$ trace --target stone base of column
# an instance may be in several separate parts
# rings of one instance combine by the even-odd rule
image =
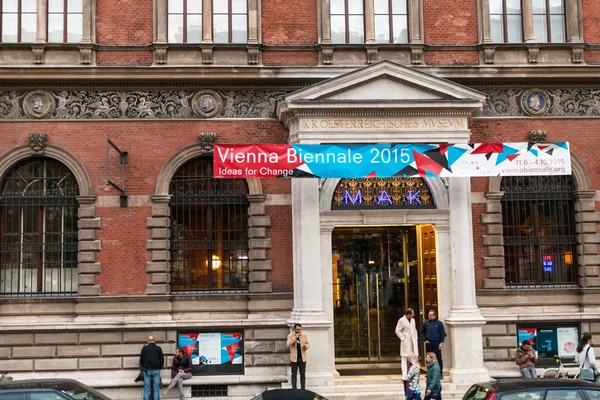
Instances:
[[[486,322],[482,316],[478,308],[470,308],[468,309],[452,309],[449,317],[445,321],[449,327],[449,331],[448,335],[452,345],[452,367],[450,370],[450,377],[453,383],[470,384],[490,380],[490,373],[484,365],[483,358],[482,327]]]
[[[326,393],[328,388],[333,388],[335,384],[335,377],[340,375],[332,367],[333,363],[331,358],[334,357],[334,352],[333,345],[330,341],[330,331],[333,330],[333,323],[327,319],[326,315],[323,311],[309,310],[298,311],[294,310],[291,315],[288,325],[292,328],[294,323],[298,323],[302,324],[303,330],[307,335],[311,344],[310,348],[307,352],[307,370],[306,375],[307,379],[306,384],[308,389],[314,389],[319,393]],[[291,376],[291,370],[288,376]]]

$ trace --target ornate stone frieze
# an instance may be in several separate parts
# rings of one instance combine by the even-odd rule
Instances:
[[[286,94],[282,91],[214,91],[209,89],[196,91],[47,91],[37,90],[29,92],[7,91],[0,91],[0,119],[37,119],[41,118],[66,120],[81,119],[125,119],[212,118],[275,118],[275,103]]]
[[[550,89],[546,90],[532,89],[501,89],[497,90],[482,90],[489,95],[483,111],[483,116],[554,116],[600,116],[600,89]]]

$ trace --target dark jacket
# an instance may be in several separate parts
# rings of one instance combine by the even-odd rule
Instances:
[[[174,357],[173,358],[171,370],[171,380],[175,377],[180,369],[183,369],[185,373],[192,373],[193,367],[190,357],[184,352],[182,358]]]
[[[428,318],[423,324],[421,328],[421,338],[423,341],[438,342],[443,343],[446,335],[443,323],[437,319],[431,322]]]
[[[153,370],[159,370],[163,368],[164,362],[164,356],[161,347],[153,343],[149,343],[141,349],[140,360],[140,369],[144,371]]]
[[[441,376],[441,371],[440,367],[438,363],[434,363],[427,369],[426,378],[426,389],[431,390],[438,388],[442,389],[441,388],[441,384],[440,380]]]
[[[535,366],[537,359],[535,356],[535,353],[532,348],[527,351],[522,347],[519,347],[515,354],[515,362],[520,369],[528,367]],[[530,358],[531,355],[534,358]]]

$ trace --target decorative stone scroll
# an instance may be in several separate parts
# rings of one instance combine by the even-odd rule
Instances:
[[[287,93],[283,91],[217,91],[205,89],[198,91],[50,91],[37,90],[29,92],[7,91],[0,91],[0,119],[53,119],[66,120],[89,119],[157,119],[182,118],[275,118],[275,103]]]

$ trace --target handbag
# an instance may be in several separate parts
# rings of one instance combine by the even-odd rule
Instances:
[[[580,380],[589,381],[595,381],[595,373],[594,369],[590,368],[580,368],[580,372],[579,376]],[[587,350],[583,361],[582,366],[585,365],[585,360],[587,359],[591,345]]]
[[[441,399],[441,387],[436,387],[432,389],[431,390],[431,391],[427,397],[429,399]]]

